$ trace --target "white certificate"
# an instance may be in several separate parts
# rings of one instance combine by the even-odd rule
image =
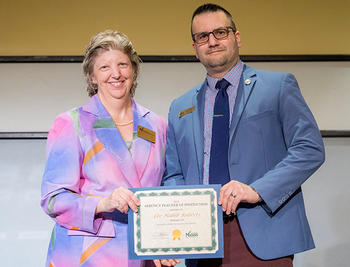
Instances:
[[[129,212],[129,255],[131,259],[175,258],[196,258],[223,257],[222,242],[222,213],[221,206],[217,206],[219,186],[213,185],[208,186],[192,186],[170,187],[142,188],[133,190],[135,194],[139,199],[141,204],[137,213]]]

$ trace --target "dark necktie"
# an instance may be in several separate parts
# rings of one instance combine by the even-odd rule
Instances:
[[[218,81],[215,87],[219,90],[215,99],[213,119],[212,129],[211,148],[210,154],[209,173],[209,184],[221,184],[223,185],[230,181],[228,166],[228,157],[229,135],[229,120],[230,116],[229,111],[229,106],[228,95],[226,90],[230,84],[225,79],[221,79],[223,80]]]

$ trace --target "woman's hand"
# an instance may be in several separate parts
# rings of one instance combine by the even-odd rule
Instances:
[[[163,259],[161,260],[153,260],[154,263],[156,267],[161,267],[162,265],[167,266],[174,266],[181,262],[180,261],[179,259]]]
[[[112,212],[117,209],[118,210],[123,213],[128,213],[129,206],[136,213],[140,204],[140,203],[138,199],[134,194],[134,193],[127,189],[123,187],[120,187],[116,189],[107,197],[101,198],[98,203],[96,209],[95,214],[103,212]]]

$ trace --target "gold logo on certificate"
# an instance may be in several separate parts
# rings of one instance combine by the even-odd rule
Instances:
[[[177,240],[175,239],[181,240],[181,231],[177,229],[172,232],[173,238],[173,240]]]

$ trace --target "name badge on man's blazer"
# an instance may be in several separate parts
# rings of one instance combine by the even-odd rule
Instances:
[[[137,136],[153,143],[155,143],[156,133],[153,131],[149,129],[142,126],[138,126],[137,135]]]
[[[195,108],[195,106],[193,106],[184,110],[179,113],[179,118],[183,117],[185,115],[193,112]]]

